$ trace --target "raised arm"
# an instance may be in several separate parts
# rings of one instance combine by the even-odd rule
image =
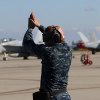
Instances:
[[[28,18],[28,28],[25,34],[23,39],[23,48],[26,49],[28,52],[32,54],[32,53],[35,53],[37,56],[41,56],[42,52],[43,45],[38,45],[38,44],[35,44],[34,40],[33,40],[33,35],[32,35],[32,32],[35,27],[38,27],[39,28],[39,30],[43,32],[45,29],[43,26],[39,25],[39,21],[36,20],[36,18],[34,19],[34,16],[32,16],[32,14],[30,15],[30,17]],[[35,20],[33,21],[33,20]],[[34,22],[34,23],[33,23]]]
[[[29,21],[31,25],[32,28],[32,26],[35,27],[33,26],[37,27],[43,34],[45,31],[45,27],[42,25],[41,25],[39,20],[35,17],[34,13],[33,11],[30,15]]]

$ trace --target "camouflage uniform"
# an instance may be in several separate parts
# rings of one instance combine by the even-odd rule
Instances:
[[[31,54],[33,51],[38,57],[42,59],[42,65],[41,76],[40,91],[46,91],[50,92],[51,96],[51,100],[71,100],[66,88],[68,83],[68,72],[71,64],[72,54],[71,50],[67,44],[67,43],[63,42],[65,43],[56,43],[55,45],[51,46],[49,46],[49,47],[43,44],[39,44],[39,45],[34,43],[32,36],[32,30],[30,29],[29,28],[25,34],[23,41],[23,45],[28,47],[27,48],[30,50]],[[39,29],[43,34],[45,32],[45,28],[42,26],[40,26]]]

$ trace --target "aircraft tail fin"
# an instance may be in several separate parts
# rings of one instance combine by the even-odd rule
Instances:
[[[41,31],[38,30],[36,35],[34,39],[35,43],[38,44],[43,44],[42,34]]]
[[[89,42],[88,38],[81,32],[78,32],[78,36],[79,35],[81,39],[84,43]]]
[[[95,33],[91,33],[90,32],[89,37],[90,42],[96,42],[97,40]]]

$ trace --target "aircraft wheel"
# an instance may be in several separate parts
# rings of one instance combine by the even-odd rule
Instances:
[[[26,60],[29,58],[27,57],[22,58],[25,60]]]
[[[6,61],[8,59],[5,57],[3,57],[3,60]]]

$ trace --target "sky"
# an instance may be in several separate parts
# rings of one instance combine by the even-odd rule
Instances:
[[[65,34],[65,38],[69,41],[71,41],[79,39],[79,37],[77,34],[77,32],[81,31],[82,32],[88,36],[88,33],[95,32],[97,36],[98,39],[100,39],[100,0],[0,0],[0,39],[3,38],[13,38],[17,39],[22,40],[25,32],[26,32],[27,28],[27,26],[28,18],[32,11],[34,12],[36,16],[39,20],[42,26],[43,24],[45,27],[49,25],[60,25],[63,29]],[[36,33],[36,29],[33,33],[34,34]]]

